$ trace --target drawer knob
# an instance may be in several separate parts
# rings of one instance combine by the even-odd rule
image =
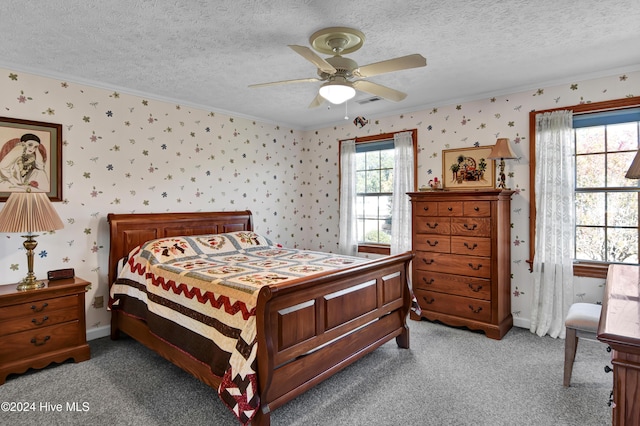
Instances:
[[[474,211],[478,212],[479,211],[479,207],[475,206],[477,207],[474,207]]]
[[[438,245],[438,241],[437,240],[434,242],[429,241],[431,240],[427,240],[426,243],[432,247],[434,247]]]
[[[41,325],[45,323],[48,319],[48,316],[44,316],[42,319],[42,321],[39,321],[35,318],[30,321],[36,325]]]
[[[50,336],[46,336],[40,341],[39,342],[36,338],[32,338],[30,342],[36,346],[41,346],[45,344],[50,338]]]
[[[475,308],[471,305],[469,305],[470,310],[475,314],[479,314],[482,310],[482,307]]]
[[[423,207],[424,212],[425,211],[428,211],[429,209],[429,207]]]
[[[470,250],[474,250],[477,246],[476,242],[475,244],[474,242],[472,246],[468,245],[470,244],[466,242],[465,241],[464,246]]]
[[[428,265],[430,265],[434,263],[436,261],[433,259],[428,259],[428,260],[424,258],[422,258],[423,262]]]
[[[435,229],[438,225],[437,221],[435,224],[432,224],[428,222],[425,224],[431,229]]]
[[[448,207],[447,210],[451,212],[453,209],[452,207]]]
[[[481,285],[474,286],[472,283],[468,283],[468,286],[471,290],[475,292],[478,292],[484,287]]]
[[[477,264],[479,265],[475,266],[471,263],[469,263],[468,266],[472,269],[478,271],[482,266],[482,264]]]
[[[34,312],[40,312],[44,310],[48,305],[47,301],[46,303],[45,301],[40,308],[36,307],[36,305],[32,305],[31,308]]]
[[[465,229],[472,231],[476,229],[477,228],[477,224],[474,224],[476,223],[470,225],[465,223],[464,226]]]
[[[426,279],[428,278],[424,277],[423,278],[424,283],[430,285],[434,283],[432,282],[436,281],[432,278],[428,280]]]

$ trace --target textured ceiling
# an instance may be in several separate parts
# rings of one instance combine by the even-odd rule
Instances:
[[[640,69],[640,0],[562,0],[398,0],[373,1],[297,0],[247,0],[225,1],[180,0],[49,0],[43,3],[25,0],[1,0],[0,5],[0,66],[125,92],[284,125],[299,129],[317,129],[341,122],[345,115],[345,105],[308,109],[321,83],[301,83],[248,89],[250,84],[317,76],[315,66],[286,46],[290,44],[309,46],[309,36],[321,28],[336,26],[354,27],[366,35],[363,48],[347,56],[363,65],[418,52],[427,58],[427,67],[374,76],[368,80],[408,93],[407,99],[397,103],[384,100],[361,105],[357,101],[372,97],[360,92],[348,105],[348,115],[371,118],[523,90]]]

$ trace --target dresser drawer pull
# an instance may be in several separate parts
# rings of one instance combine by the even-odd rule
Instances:
[[[479,211],[479,207],[476,206],[476,208],[475,206],[473,210],[477,212]]]
[[[428,260],[424,258],[422,258],[423,262],[428,265],[430,265],[434,263],[435,261],[434,259],[430,259]]]
[[[474,292],[479,292],[483,287],[484,286],[480,285],[475,286],[471,283],[468,283],[468,287]]]
[[[38,342],[36,338],[32,338],[30,342],[36,346],[41,346],[45,344],[50,338],[50,336],[45,336],[42,341]]]
[[[475,308],[471,305],[469,305],[470,310],[475,314],[479,314],[482,310],[482,307]]]
[[[424,297],[422,297],[424,301],[428,304],[430,304],[434,303],[435,299],[433,298],[431,298],[427,299],[427,298],[423,296]]]
[[[475,250],[473,249],[477,248],[477,244],[475,243],[474,242],[472,246],[468,245],[470,244],[466,242],[465,241],[464,246],[470,250]]]
[[[426,242],[429,246],[434,247],[438,245],[439,241],[437,240],[434,242],[429,241],[431,240],[427,240]]]
[[[429,207],[423,207],[424,212],[425,211],[428,211],[429,209]]]
[[[34,312],[40,312],[44,310],[48,305],[49,304],[45,302],[45,304],[44,302],[40,308],[35,307],[37,306],[36,305],[32,305],[31,308]]]
[[[430,229],[434,229],[437,228],[438,224],[437,222],[434,224],[432,224],[428,222],[427,221],[426,226],[430,228]]]
[[[472,269],[478,271],[482,266],[482,264],[478,264],[478,265],[474,267],[475,266],[471,263],[469,263],[468,266]]]
[[[451,212],[453,209],[452,207],[448,207],[447,210]]]
[[[465,223],[464,225],[464,229],[465,228],[468,230],[472,231],[476,229],[477,228],[477,224],[473,223],[475,224],[470,225]]]
[[[48,320],[48,316],[44,316],[42,319],[42,321],[38,321],[36,318],[32,319],[31,322],[38,326],[43,324]]]
[[[426,277],[423,277],[423,281],[426,282],[424,283],[430,285],[434,283],[435,279],[432,278],[428,280],[427,281]]]

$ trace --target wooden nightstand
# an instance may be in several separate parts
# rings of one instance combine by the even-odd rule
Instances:
[[[44,280],[46,286],[40,289],[25,291],[17,291],[14,284],[0,286],[0,385],[4,384],[7,376],[12,373],[23,373],[30,368],[43,368],[54,361],[60,363],[70,358],[77,362],[88,360],[90,356],[90,349],[86,340],[85,305],[85,293],[90,282],[77,277],[54,281]]]

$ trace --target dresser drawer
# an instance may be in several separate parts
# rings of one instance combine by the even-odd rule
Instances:
[[[413,283],[414,289],[419,289],[429,291],[434,291],[448,293],[466,297],[489,300],[491,299],[491,281],[486,279],[456,275],[446,274],[435,272],[416,270],[413,279]]]
[[[50,311],[48,309],[46,313],[38,313],[27,316],[18,317],[10,320],[0,321],[0,336],[6,335],[27,330],[32,330],[78,319],[78,311],[77,307],[71,307],[69,308],[61,309]]]
[[[438,216],[463,216],[463,202],[455,201],[449,202],[438,202]]]
[[[470,298],[436,292],[420,290],[416,290],[415,295],[419,305],[424,310],[448,314],[453,316],[471,319],[482,322],[487,322],[491,320],[491,302],[489,301]]]
[[[430,234],[416,234],[414,237],[414,246],[415,250],[427,251],[436,252],[449,253],[451,248],[450,245],[450,238],[448,235]]]
[[[416,269],[437,272],[449,273],[459,275],[472,276],[482,278],[491,278],[491,259],[486,257],[456,255],[432,252],[427,252],[417,251],[413,262]]]
[[[469,218],[466,217],[462,218],[451,218],[451,235],[463,235],[479,237],[491,237],[491,222],[490,218]]]
[[[419,234],[422,233],[434,234],[449,235],[451,232],[451,220],[450,218],[434,216],[433,217],[419,216],[414,218],[414,223],[413,221],[415,227],[414,232]]]
[[[437,202],[422,201],[420,202],[415,202],[413,205],[413,214],[416,216],[437,216],[438,206]]]
[[[85,331],[80,329],[80,323],[77,319],[70,322],[12,334],[4,337],[0,337],[0,364],[18,360],[41,354],[45,354],[60,349],[76,346],[84,343]]]
[[[17,304],[4,307],[0,310],[0,321],[11,319],[15,319],[16,317],[38,315],[45,315],[54,310],[78,306],[78,295],[72,295]]]
[[[489,201],[469,201],[463,203],[463,216],[482,217],[489,217],[491,212],[491,205]]]
[[[450,245],[451,249],[451,253],[456,254],[482,256],[491,257],[491,239],[482,237],[452,236],[451,237]]]

